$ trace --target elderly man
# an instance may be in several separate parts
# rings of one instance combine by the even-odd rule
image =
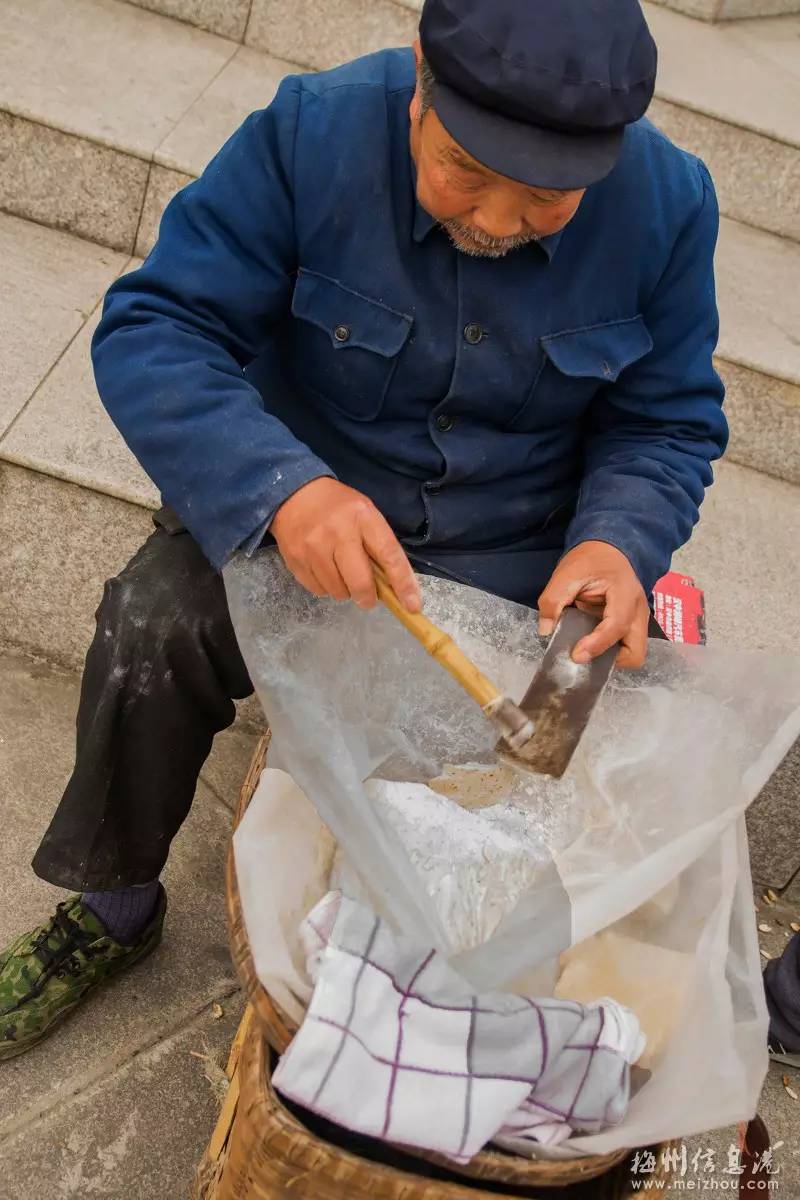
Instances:
[[[719,216],[708,170],[642,119],[653,92],[657,53],[636,0],[609,0],[598,8],[579,0],[426,0],[416,47],[382,52],[321,74],[288,77],[269,106],[250,115],[197,180],[177,195],[164,214],[157,245],[143,266],[112,285],[92,348],[97,381],[106,408],[165,500],[153,535],[105,590],[83,679],[74,773],[33,862],[39,876],[80,893],[62,902],[54,917],[0,955],[0,1055],[11,1056],[39,1041],[89,990],[152,951],[160,939],[166,900],[158,878],[216,732],[232,723],[235,700],[253,690],[229,618],[219,570],[232,554],[274,542],[292,573],[311,591],[368,607],[375,603],[371,563],[381,562],[408,608],[420,606],[414,570],[442,574],[540,609],[542,632],[550,632],[564,604],[592,605],[604,619],[575,652],[584,660],[619,642],[619,665],[635,668],[645,660],[651,588],[690,533],[726,437],[721,385],[711,365],[717,330],[712,261]]]

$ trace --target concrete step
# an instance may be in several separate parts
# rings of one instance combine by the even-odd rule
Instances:
[[[186,22],[197,27],[318,69],[388,46],[409,44],[416,32],[422,0],[338,0],[321,4],[317,0],[221,0],[128,0],[138,7]]]
[[[91,376],[87,342],[107,286],[132,263],[130,257],[37,224],[0,215],[0,260],[4,265],[0,296],[0,444],[0,530],[0,638],[70,666],[81,662],[92,630],[92,615],[102,594],[103,581],[122,567],[150,530],[149,510],[157,503],[157,493],[127,449],[99,403]]]
[[[104,580],[122,567],[151,529],[150,513],[159,501],[156,489],[139,467],[102,408],[92,378],[88,344],[99,316],[101,296],[113,278],[139,261],[63,233],[6,215],[0,215],[0,259],[7,265],[0,291],[0,560],[0,638],[74,667],[82,661]],[[757,287],[748,270],[749,246],[758,239],[756,262],[769,262],[775,238],[727,222],[722,240],[723,320],[720,367],[729,377],[734,456],[800,480],[800,369],[791,332],[797,326],[791,305],[799,303],[782,276],[779,257]],[[741,494],[728,511],[737,514],[729,528],[720,530],[720,563],[742,562],[745,550],[737,541],[742,520],[754,520],[752,554],[776,555],[768,571],[760,567],[755,582],[770,577],[769,593],[779,608],[796,588],[793,556],[779,538],[796,538],[799,489],[730,465],[726,468],[729,492]],[[744,580],[729,592],[721,576],[718,587],[726,610],[719,631],[724,635],[747,588]],[[785,300],[779,321],[768,304],[770,283]],[[707,574],[701,563],[696,572],[702,580]]]
[[[166,200],[201,169],[249,111],[268,104],[281,77],[301,63],[322,68],[383,45],[408,43],[413,37],[418,13],[394,0],[343,0],[321,6],[314,0],[252,0],[244,29],[242,7],[209,0],[153,0],[182,21],[115,0],[5,0],[0,25],[0,208],[130,253],[148,253]],[[660,48],[660,77],[651,115],[678,143],[702,155],[714,174],[723,213],[738,220],[800,241],[800,17],[748,21],[734,25],[706,26],[662,7],[645,5]],[[238,12],[233,36],[244,35],[247,45],[186,24],[190,16],[214,26],[213,14],[226,21]]]
[[[251,8],[251,0],[128,0],[128,2],[139,8],[166,16],[240,43],[244,41]]]
[[[192,176],[199,173],[216,150],[248,113],[269,103],[280,79],[295,68],[212,34],[116,0],[6,0],[0,20],[0,209],[55,227],[130,254],[135,251],[140,224],[145,252],[152,241],[155,225],[167,199]]]
[[[720,335],[716,363],[727,387],[726,407],[731,428],[728,458],[800,485],[800,342],[797,335],[800,322],[800,244],[723,218],[716,256],[717,293],[720,312]]]
[[[800,13],[800,0],[656,0],[663,6],[685,15],[709,22],[728,21]]]
[[[230,0],[227,4],[220,0],[128,0],[142,8],[164,14],[238,41],[245,41],[250,35],[248,24],[251,12],[255,12],[257,24],[264,19],[260,16],[265,0]],[[701,20],[712,22],[798,13],[800,9],[800,0],[656,0],[665,7]],[[340,5],[322,6],[317,12],[317,19],[336,21],[342,14]],[[418,14],[422,6],[422,0],[394,0],[395,4]],[[364,3],[358,5],[363,25]],[[325,10],[329,7],[335,10],[329,15]]]
[[[657,5],[643,4],[659,50],[659,71],[655,98],[647,115],[678,144],[699,155],[707,163],[714,179],[722,212],[731,218],[796,240],[800,239],[800,18],[794,16],[712,25],[703,24]]]

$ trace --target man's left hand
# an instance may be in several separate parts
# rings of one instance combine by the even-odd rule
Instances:
[[[587,541],[576,546],[561,559],[539,600],[539,632],[544,635],[551,634],[564,608],[570,605],[595,613],[602,618],[595,631],[577,643],[572,656],[575,662],[584,663],[598,656],[617,642],[621,643],[616,665],[625,668],[637,668],[643,666],[647,650],[647,638],[650,612],[645,592],[626,556],[612,545],[597,541]]]

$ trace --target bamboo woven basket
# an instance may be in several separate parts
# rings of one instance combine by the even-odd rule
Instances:
[[[193,1200],[495,1200],[499,1197],[546,1200],[554,1183],[518,1186],[509,1191],[497,1183],[466,1180],[439,1166],[418,1162],[401,1152],[379,1145],[377,1158],[373,1141],[371,1158],[339,1143],[348,1136],[330,1138],[331,1125],[321,1131],[310,1128],[279,1099],[271,1084],[274,1054],[263,1035],[253,1009],[248,1006],[233,1079],[225,1105],[234,1094],[235,1117],[221,1136],[217,1132],[199,1170]],[[622,1200],[633,1195],[627,1162],[621,1162],[595,1180],[561,1185],[560,1200]],[[659,1168],[647,1179],[660,1179]]]
[[[485,1149],[466,1165],[458,1165],[438,1155],[414,1151],[416,1158],[444,1167],[451,1173],[494,1185],[503,1184],[518,1188],[563,1188],[592,1179],[598,1180],[592,1192],[592,1200],[628,1195],[613,1181],[622,1177],[614,1168],[621,1167],[626,1181],[628,1176],[627,1161],[633,1152],[624,1148],[611,1153],[558,1162],[528,1159],[497,1150]],[[236,877],[232,844],[227,859],[226,893],[232,957],[239,977],[252,1007],[255,1024],[273,1050],[280,1054],[287,1048],[298,1028],[271,997],[256,976],[244,923]],[[266,761],[269,739],[268,731],[259,741],[241,791],[234,826],[238,825],[253,796]],[[390,1191],[370,1194],[390,1197],[402,1195],[404,1200],[419,1196],[429,1200],[436,1196],[450,1196],[453,1192],[409,1191],[398,1193]],[[276,1101],[267,1102],[262,1095],[259,1101],[262,1109],[274,1118]],[[609,1192],[600,1186],[599,1179],[606,1176]],[[471,1191],[454,1194],[476,1196],[484,1194]],[[254,1198],[271,1193],[256,1191],[252,1193]],[[240,1191],[232,1194],[250,1197],[250,1192]],[[265,1127],[258,1135],[263,1139],[268,1135]],[[319,1192],[320,1200],[329,1193]],[[369,1163],[370,1173],[376,1168]],[[651,1147],[656,1153],[661,1147]],[[344,1196],[344,1191],[332,1194]]]

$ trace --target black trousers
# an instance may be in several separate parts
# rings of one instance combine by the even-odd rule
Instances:
[[[164,866],[172,840],[189,811],[199,774],[216,734],[235,720],[234,700],[251,695],[253,687],[234,635],[222,579],[169,508],[154,515],[155,531],[120,574],[107,582],[96,615],[96,631],[86,659],[77,718],[76,758],[73,773],[32,864],[37,874],[51,883],[77,890],[107,890],[155,880]],[[650,636],[665,637],[653,620]],[[424,571],[431,565],[415,562]]]
[[[164,866],[171,842],[189,811],[199,774],[217,732],[232,724],[235,714],[234,700],[249,696],[253,688],[233,631],[221,576],[215,572],[195,542],[166,508],[155,515],[156,529],[118,577],[108,580],[96,615],[96,631],[86,659],[77,718],[76,758],[73,772],[50,825],[33,859],[33,868],[43,879],[66,888],[106,890],[155,880]]]

